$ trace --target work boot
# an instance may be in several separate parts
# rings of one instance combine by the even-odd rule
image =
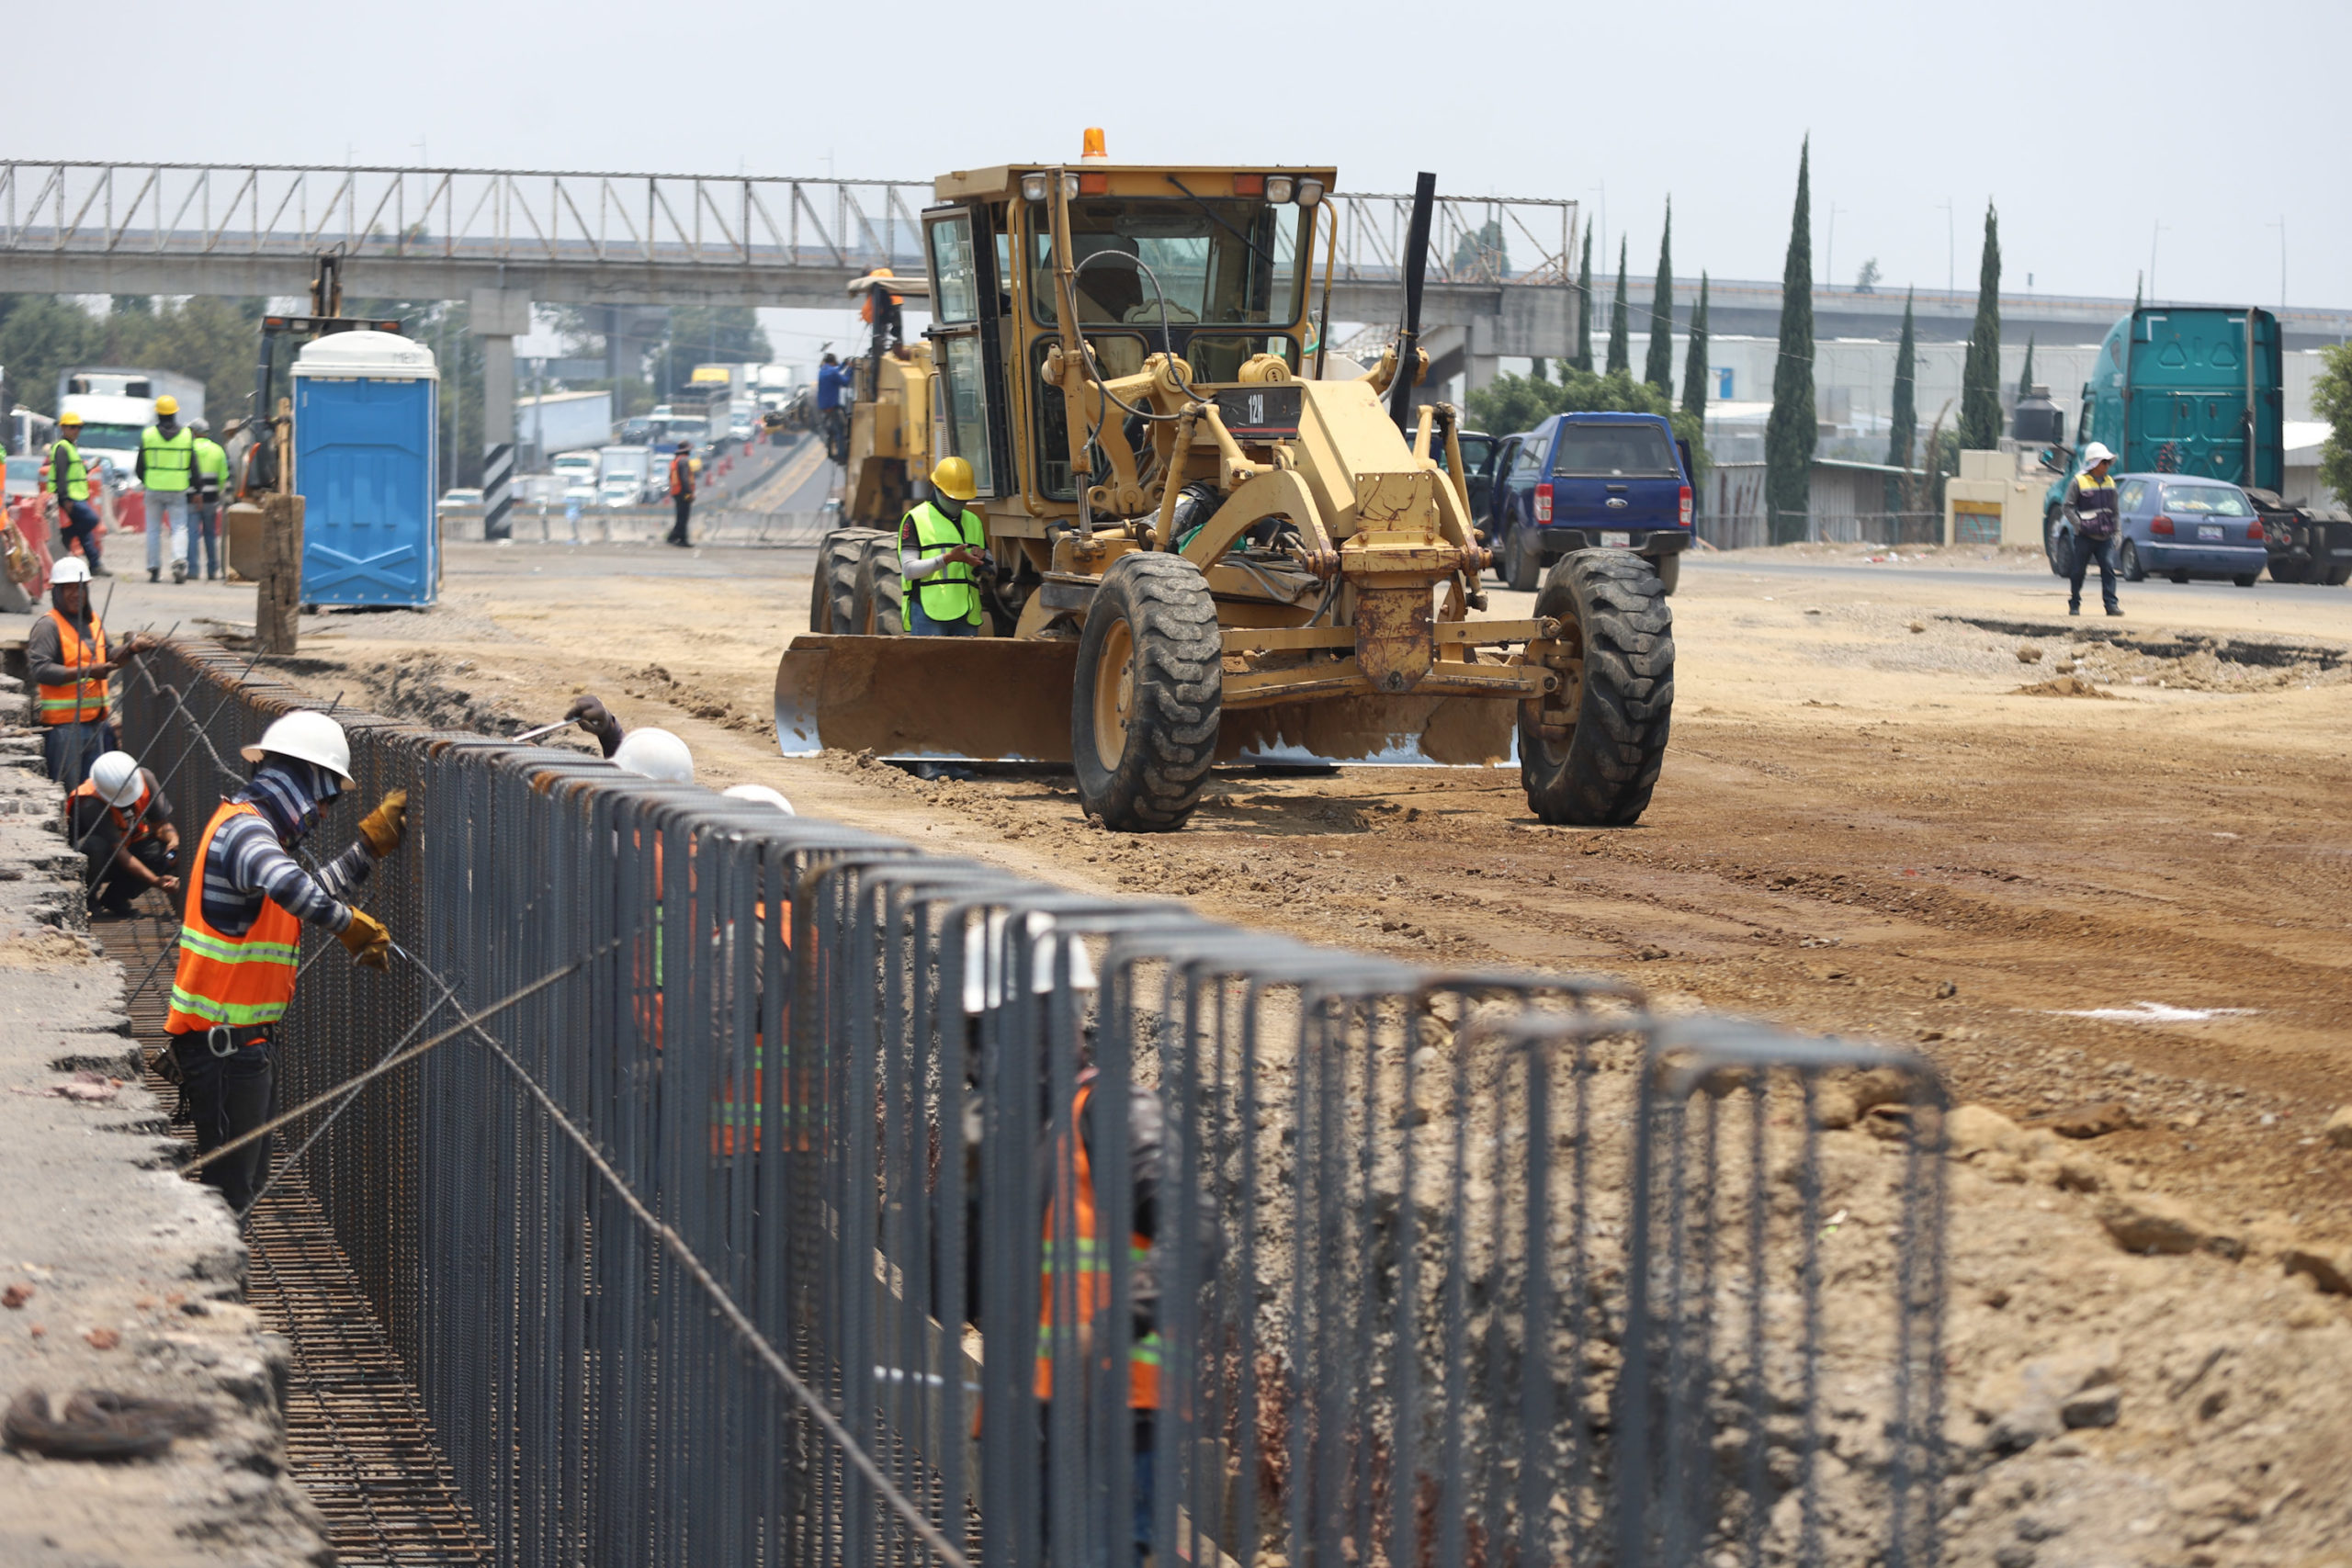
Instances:
[[[149,581],[151,584],[159,582],[161,574],[159,569],[149,569]]]
[[[187,580],[187,570],[185,561],[174,560],[171,565],[172,577],[175,584],[184,584]]]
[[[2067,612],[2070,616],[2079,616],[2081,613],[2080,602],[2070,602]]]
[[[94,578],[111,578],[114,574],[109,570],[99,564],[93,562],[89,568]]]
[[[2121,616],[2124,613],[2119,605],[2111,604],[2106,607],[2105,614],[2109,616]]]

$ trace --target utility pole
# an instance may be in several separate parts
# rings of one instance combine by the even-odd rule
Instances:
[[[2279,233],[2280,263],[2280,305],[2283,312],[2287,303],[2287,222],[2284,213],[2275,224],[2269,225],[2278,229]]]
[[[1834,288],[1836,274],[1834,263],[1834,246],[1836,220],[1839,209],[1834,202],[1829,210],[1829,218],[1826,233],[1825,264],[1822,274],[1823,287]]]
[[[1947,213],[1948,228],[1948,296],[1956,293],[1956,245],[1952,203],[1949,199],[1939,206]]]
[[[2159,242],[2162,231],[2165,226],[2158,220],[2154,222],[2152,231],[2151,258],[2148,272],[2148,288],[2149,303],[2154,303],[2158,296],[2156,265]]]

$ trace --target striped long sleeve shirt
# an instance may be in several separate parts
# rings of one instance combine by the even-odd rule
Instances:
[[[236,799],[255,805],[262,814],[233,817],[215,830],[201,874],[204,919],[228,936],[241,936],[252,928],[265,898],[275,901],[299,919],[339,933],[348,927],[353,914],[344,900],[368,876],[374,860],[364,840],[356,841],[313,877],[288,852],[281,840],[294,836],[288,826],[306,822],[311,801],[300,784],[276,770],[264,770]]]

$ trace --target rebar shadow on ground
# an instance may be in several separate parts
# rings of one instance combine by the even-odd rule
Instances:
[[[252,1253],[246,1299],[269,1328],[287,1337],[294,1355],[286,1411],[288,1471],[324,1517],[339,1562],[349,1568],[432,1568],[491,1562],[408,1376],[394,1354],[304,1179],[290,1172],[257,1205],[248,1236]],[[130,998],[128,1010],[136,1037],[152,1052],[163,1046],[170,964],[157,962],[174,931],[164,919],[143,917],[99,927],[98,933],[134,987],[153,964],[158,976]],[[177,1093],[150,1066],[148,1082],[170,1103]],[[274,1157],[283,1160],[290,1145],[280,1143]]]

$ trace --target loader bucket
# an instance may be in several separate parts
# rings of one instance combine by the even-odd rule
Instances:
[[[886,758],[1067,762],[1070,758],[1070,705],[1076,658],[1074,642],[989,637],[868,637],[808,634],[796,637],[779,662],[775,691],[775,719],[780,750],[790,757],[831,750],[871,752]]]

